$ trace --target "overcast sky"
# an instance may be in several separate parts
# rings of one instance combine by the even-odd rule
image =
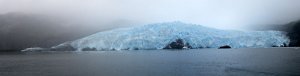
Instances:
[[[189,23],[199,24],[211,27],[214,27],[222,29],[244,29],[245,26],[257,25],[280,24],[300,19],[300,0],[0,0],[0,13],[16,12],[37,13],[48,13],[62,15],[75,15],[83,17],[87,20],[102,21],[126,20],[134,22],[131,25],[154,23],[158,22],[173,21],[181,21]]]

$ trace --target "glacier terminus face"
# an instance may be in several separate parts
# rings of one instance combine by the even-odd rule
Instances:
[[[176,42],[176,40],[180,39],[184,46],[189,46],[187,47],[192,49],[205,48],[218,48],[224,46],[229,46],[232,48],[260,48],[277,47],[281,47],[289,45],[289,40],[286,36],[284,32],[276,31],[244,31],[222,30],[205,27],[200,25],[192,24],[188,24],[180,22],[169,22],[167,23],[160,23],[134,27],[117,29],[109,31],[101,32],[73,41],[64,43],[57,46],[52,47],[51,49],[55,49],[62,48],[60,49],[72,48],[72,50],[131,50],[138,50],[159,49],[163,49],[169,46],[172,42]]]

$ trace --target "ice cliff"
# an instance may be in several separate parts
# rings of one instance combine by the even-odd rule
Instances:
[[[190,48],[218,48],[224,46],[229,46],[233,48],[259,48],[276,47],[280,47],[285,46],[289,44],[289,40],[283,32],[277,31],[242,31],[222,30],[211,28],[205,27],[200,25],[192,24],[188,24],[180,22],[168,22],[166,23],[160,23],[128,28],[117,29],[109,31],[101,32],[73,41],[64,43],[57,46],[52,47],[51,49],[56,49],[56,51],[59,47],[62,51],[66,48],[70,48],[73,50],[137,50],[158,49],[162,49],[178,39],[181,39],[185,45],[188,44]]]

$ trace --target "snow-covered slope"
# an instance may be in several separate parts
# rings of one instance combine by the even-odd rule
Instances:
[[[247,31],[249,32],[241,31],[219,30],[218,29],[210,28],[199,25],[182,23],[183,22],[167,22],[169,23],[164,23],[152,24],[141,26],[129,28],[117,29],[109,31],[104,32],[100,32],[87,37],[70,42],[64,43],[57,46],[52,47],[52,49],[68,47],[71,47],[77,50],[124,50],[147,49],[162,49],[172,42],[176,41],[176,39],[182,39],[186,45],[187,42],[192,48],[218,48],[222,46],[227,45],[233,48],[248,48],[271,47],[275,46],[279,47],[284,45],[289,44],[289,40],[283,32],[277,31]]]

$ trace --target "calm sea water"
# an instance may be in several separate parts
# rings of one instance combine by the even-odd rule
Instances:
[[[102,51],[80,52],[39,52],[7,53],[0,53],[0,76],[295,76],[300,75],[300,49],[294,48],[270,48],[268,49],[210,49],[188,50],[150,50],[128,51]]]

